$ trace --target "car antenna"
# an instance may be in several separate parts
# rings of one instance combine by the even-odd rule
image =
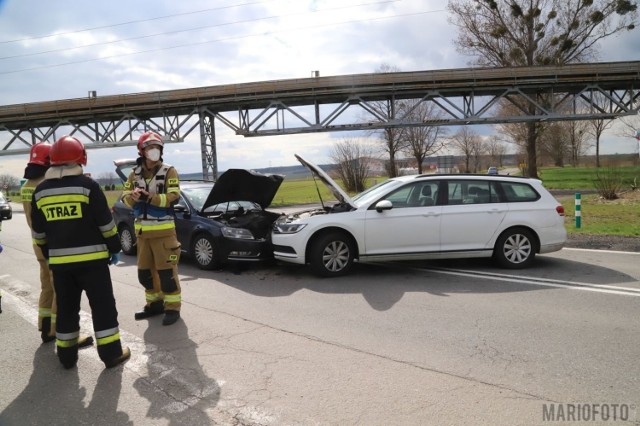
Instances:
[[[315,174],[312,173],[312,177],[314,181],[315,187],[316,185],[316,190],[318,194],[323,210],[325,208],[324,204],[323,199],[320,192],[316,179]]]

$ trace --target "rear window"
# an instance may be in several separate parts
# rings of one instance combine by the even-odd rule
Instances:
[[[529,202],[538,200],[541,196],[531,186],[525,183],[515,182],[501,182],[500,184],[502,188],[506,198],[506,202]]]

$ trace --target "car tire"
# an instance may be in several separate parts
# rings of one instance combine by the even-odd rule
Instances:
[[[207,234],[197,234],[193,240],[191,245],[190,256],[196,263],[199,268],[205,270],[210,270],[219,268],[220,264],[219,253],[211,236]]]
[[[500,266],[509,269],[520,269],[528,267],[532,264],[535,258],[536,250],[536,241],[532,232],[523,228],[513,228],[505,231],[497,240],[494,250],[494,258]]]
[[[119,237],[123,253],[127,255],[136,255],[136,239],[135,235],[133,231],[129,226],[125,224],[121,224],[118,229]]]
[[[345,275],[349,272],[353,264],[355,255],[355,249],[353,243],[349,237],[341,232],[331,232],[320,236],[311,244],[309,255],[309,259],[311,270],[317,275],[321,277],[335,277]]]

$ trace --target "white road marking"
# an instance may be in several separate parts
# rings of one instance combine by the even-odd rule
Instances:
[[[489,279],[497,281],[513,282],[522,284],[543,286],[595,292],[635,297],[640,297],[640,288],[625,287],[578,282],[532,277],[525,277],[514,275],[494,273],[490,273],[479,271],[445,268],[411,268],[416,270],[433,272],[448,275],[464,276],[468,277]]]
[[[591,249],[575,248],[563,247],[562,251],[566,250],[575,251],[596,252],[596,253],[603,252],[614,254],[639,255],[640,257],[640,252],[620,251],[607,250],[599,249]]]

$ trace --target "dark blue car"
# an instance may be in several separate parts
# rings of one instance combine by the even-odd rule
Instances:
[[[230,169],[221,175],[216,183],[204,181],[181,180],[180,184],[181,190],[180,199],[174,207],[177,238],[182,246],[182,252],[194,260],[200,269],[216,269],[228,262],[254,262],[272,259],[271,228],[273,223],[281,214],[265,210],[273,199],[283,179],[282,175],[266,175],[243,169]],[[136,254],[133,211],[119,199],[114,205],[112,211],[119,233],[124,254]],[[115,162],[117,173],[124,182],[135,165],[135,160],[120,160]]]

